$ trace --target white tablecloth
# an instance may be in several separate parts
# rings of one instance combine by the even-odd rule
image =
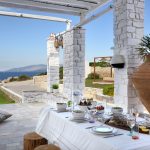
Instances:
[[[101,123],[97,122],[93,124],[87,122],[83,123],[77,123],[70,121],[70,118],[65,118],[71,116],[70,112],[57,113],[57,112],[50,109],[50,107],[46,107],[41,111],[39,120],[37,125],[36,132],[42,136],[46,138],[51,142],[56,144],[60,146],[62,150],[150,150],[150,136],[148,135],[140,134],[140,139],[138,140],[134,140],[129,136],[127,135],[127,131],[122,130],[118,131],[124,133],[124,135],[108,138],[103,138],[103,136],[97,135],[91,133],[90,129],[85,129],[86,127],[98,125]]]

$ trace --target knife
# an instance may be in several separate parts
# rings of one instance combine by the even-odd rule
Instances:
[[[91,127],[87,127],[84,129],[89,129],[94,127],[96,126],[89,126]]]
[[[103,138],[107,138],[117,136],[123,135],[123,133],[119,133],[121,134],[114,134],[103,137]]]

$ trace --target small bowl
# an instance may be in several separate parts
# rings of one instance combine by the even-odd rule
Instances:
[[[73,118],[76,119],[84,119],[85,117],[85,112],[81,110],[73,110],[72,113]]]
[[[78,106],[81,111],[87,111],[89,109],[87,107],[89,106],[79,105]]]
[[[123,108],[119,107],[112,107],[111,112],[114,114],[122,114],[123,112]]]
[[[67,105],[66,103],[57,103],[57,111],[66,111]]]
[[[104,114],[104,109],[102,110],[96,110],[98,114]]]

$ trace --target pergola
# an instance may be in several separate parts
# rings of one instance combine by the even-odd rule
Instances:
[[[63,31],[64,47],[64,92],[69,99],[72,97],[72,92],[75,90],[79,90],[83,93],[84,85],[85,59],[85,30],[81,27],[86,24],[100,16],[112,10],[112,6],[106,7],[100,11],[97,10],[102,7],[111,1],[108,0],[58,0],[60,1],[52,0],[0,0],[0,6],[7,7],[37,11],[41,11],[45,12],[67,14],[81,17],[80,18],[80,22],[72,28],[69,20],[60,18],[43,16],[39,16],[27,14],[20,14],[13,12],[0,12],[1,15],[39,19],[43,19],[55,21],[65,22],[67,25],[67,29],[64,33]],[[127,109],[133,105],[141,105],[140,101],[139,101],[131,81],[131,76],[133,72],[141,63],[140,59],[135,48],[138,44],[143,36],[144,30],[144,0],[113,0],[114,16],[114,22],[113,20],[114,28],[114,55],[123,55],[125,60],[125,67],[121,69],[115,69],[115,78],[114,76],[115,84],[115,94],[114,99],[117,104]],[[54,47],[54,36],[53,34],[48,38],[47,45],[47,59],[48,65],[47,69],[48,75],[48,91],[50,91],[51,84],[58,83],[59,77],[59,61],[58,54],[59,50]]]

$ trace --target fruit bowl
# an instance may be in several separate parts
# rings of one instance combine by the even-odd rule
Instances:
[[[100,113],[104,113],[104,106],[100,105],[99,105],[95,107],[97,112]]]
[[[87,111],[89,106],[90,108],[92,105],[90,101],[83,100],[85,101],[80,101],[79,106],[78,104],[79,109],[83,111]]]

